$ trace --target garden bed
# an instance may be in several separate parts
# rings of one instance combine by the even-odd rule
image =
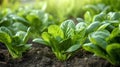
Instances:
[[[4,58],[3,61],[0,61],[0,67],[117,67],[110,64],[110,63],[105,60],[101,58],[99,58],[90,53],[83,50],[81,50],[77,53],[78,54],[72,57],[66,61],[63,61],[63,62],[56,59],[56,58],[52,52],[51,52],[50,48],[43,45],[37,44],[34,43],[32,49],[26,53],[25,54],[22,59],[12,60],[8,57]],[[0,54],[0,59],[2,59],[1,55],[3,54]]]

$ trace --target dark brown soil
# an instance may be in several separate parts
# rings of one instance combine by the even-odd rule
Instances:
[[[63,62],[56,59],[56,58],[49,48],[43,45],[37,44],[33,44],[33,46],[31,50],[29,51],[27,52],[29,53],[25,53],[22,59],[12,60],[8,58],[11,58],[1,53],[0,54],[0,67],[116,67],[110,64],[110,63],[103,59],[93,56],[94,55],[88,52],[86,52],[82,50],[79,51],[81,52],[76,53],[78,54],[72,57],[68,60]]]

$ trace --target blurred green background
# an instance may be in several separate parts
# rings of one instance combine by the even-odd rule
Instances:
[[[100,13],[105,6],[109,6],[110,7],[109,11],[118,11],[120,10],[119,5],[120,7],[120,0],[0,0],[0,10],[2,10],[6,8],[9,8],[13,10],[13,11],[20,8],[21,7],[25,7],[37,9],[40,9],[52,15],[56,22],[57,20],[58,24],[63,21],[67,19],[71,19],[71,18],[73,19],[77,17],[83,17],[84,13],[87,11],[93,9],[91,10],[95,10],[94,14],[95,13]],[[102,5],[96,5],[98,4],[104,4]],[[96,7],[97,6],[99,7]]]

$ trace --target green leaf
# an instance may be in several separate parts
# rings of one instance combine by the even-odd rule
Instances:
[[[72,46],[65,51],[67,52],[73,52],[79,49],[81,46],[80,44],[76,44]]]
[[[14,52],[18,52],[14,50],[17,50],[17,48],[14,49],[13,47],[16,47],[11,45],[13,45],[12,42],[16,43],[15,42],[12,38],[11,40],[11,38],[7,33],[0,31],[0,42],[4,43],[6,46],[9,52],[13,58],[18,58],[19,56]],[[19,41],[16,42],[19,43],[21,41],[17,42]]]
[[[100,50],[102,49],[98,47],[98,46],[91,43],[87,43],[83,45],[83,48],[88,51],[95,53],[95,55],[105,58],[106,54],[107,53],[103,50]]]
[[[113,63],[111,64],[118,65],[120,64],[120,44],[116,43],[112,43],[114,44],[109,44],[106,49],[107,53],[112,57],[108,59],[112,60],[110,61]]]
[[[8,19],[11,19],[12,21],[16,21],[21,23],[27,26],[29,26],[29,25],[28,21],[21,17],[13,14],[9,14],[8,17]]]
[[[83,22],[85,21],[81,18],[77,18],[75,19],[79,22],[77,23]]]
[[[109,23],[104,23],[104,24],[100,26],[97,30],[103,30],[109,25],[111,24]]]
[[[32,44],[25,44],[24,47],[25,47],[25,51],[31,49]]]
[[[86,30],[86,24],[83,22],[81,22],[76,25],[76,31],[78,32],[82,32],[85,28]]]
[[[120,13],[116,12],[111,12],[109,13],[108,14],[108,15],[111,21],[112,20],[119,20],[120,14]]]
[[[29,50],[31,48],[32,44],[19,44],[20,45],[17,44],[14,46],[14,50],[19,53],[18,54],[22,55],[23,52],[25,52],[26,50]],[[19,55],[18,56],[19,56]]]
[[[21,23],[17,22],[13,24],[12,25],[13,29],[15,32],[20,31],[26,31],[27,30],[27,26],[26,26]]]
[[[49,43],[50,43],[50,36],[47,32],[43,32],[41,36],[43,39],[45,41]]]
[[[65,51],[73,45],[72,43],[72,39],[70,38],[66,38],[68,39],[65,39],[59,42],[61,43],[57,44],[60,46],[58,47],[60,50],[61,51]]]
[[[64,37],[63,32],[59,27],[60,26],[54,25],[52,25],[48,27],[48,33],[52,35],[53,36],[55,37],[53,38],[59,37],[63,38]]]
[[[72,36],[73,34],[74,36],[75,25],[73,21],[71,20],[66,20],[68,21],[64,21],[60,26],[61,30],[62,29],[64,33],[64,37],[67,38]]]
[[[22,31],[18,31],[15,36],[19,37],[19,38],[21,42],[21,43],[26,44],[30,36],[30,28],[28,28],[27,32]]]
[[[114,26],[110,24],[110,25],[107,26],[106,29],[111,32],[112,32],[115,27],[116,26]]]
[[[96,29],[100,26],[100,22],[94,22],[92,23],[88,26],[86,30],[87,30],[87,34],[92,33],[90,32],[96,31]]]
[[[2,26],[0,27],[0,31],[1,31],[5,32],[11,36],[12,36],[12,32],[6,27]]]
[[[109,40],[110,40],[119,35],[120,33],[120,29],[117,28],[113,29],[113,30],[110,35]]]
[[[2,31],[0,31],[0,42],[5,43],[3,44],[9,45],[12,41],[11,37],[6,33]]]
[[[97,45],[103,49],[106,49],[107,44],[106,39],[110,34],[108,31],[104,30],[105,31],[97,31],[92,33],[88,36],[90,41],[94,44]]]
[[[60,28],[64,31],[66,31],[67,28],[70,28],[75,29],[75,25],[73,21],[71,20],[67,20],[63,22],[60,26]]]
[[[18,58],[22,58],[23,51],[24,53],[25,51],[30,49],[32,44],[20,44],[20,42],[18,46],[18,44],[15,44],[11,50],[11,54],[14,59]]]
[[[43,39],[39,38],[35,38],[33,41],[33,42],[46,45],[49,43],[46,43]]]
[[[26,44],[26,43],[25,44],[22,41],[23,38],[21,39],[20,36],[14,36],[12,37],[12,43],[11,43],[11,46],[9,46],[10,49],[9,50],[12,56],[15,59],[15,58],[21,58],[24,51],[25,52],[26,50],[29,50],[31,47],[32,44]],[[11,48],[10,47],[11,47]]]
[[[93,17],[93,21],[97,21],[101,22],[105,20],[106,16],[107,15],[103,13],[99,13],[101,14],[96,15]]]
[[[23,39],[26,33],[27,32],[22,31],[18,31],[15,36],[17,36],[21,39]]]
[[[86,22],[90,23],[92,21],[92,17],[89,11],[88,11],[84,14],[84,18]]]
[[[0,26],[6,26],[7,27],[11,25],[12,23],[12,19],[6,18],[8,17],[3,17],[0,22]]]
[[[19,39],[23,37],[19,36],[13,36],[12,39],[12,44],[15,48],[15,46],[19,46],[20,44],[21,42],[22,44],[22,39]]]
[[[110,32],[106,30],[100,30],[102,31],[98,31],[94,32],[91,34],[93,38],[96,37],[100,38],[105,39],[110,36]]]
[[[100,47],[105,50],[107,46],[107,42],[101,38],[95,37],[94,38],[90,38],[90,41],[94,44],[99,46]]]
[[[27,20],[31,22],[32,23],[36,21],[39,22],[36,20],[39,20],[39,18],[36,14],[32,13],[31,13],[26,16]]]
[[[25,45],[27,43],[31,35],[30,32],[31,34],[31,28],[30,26],[27,30],[26,34],[24,35],[23,42]]]

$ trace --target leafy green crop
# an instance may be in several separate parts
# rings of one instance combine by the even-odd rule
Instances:
[[[119,42],[120,34],[119,36],[120,33],[118,29],[117,29],[115,33],[114,31],[116,29],[114,29],[110,35],[110,32],[106,30],[105,30],[93,32],[94,33],[89,34],[89,39],[91,43],[84,44],[83,47],[84,49],[94,53],[96,55],[106,59],[110,62],[115,65],[119,65],[120,63],[120,53],[119,55],[120,49],[120,40]],[[116,36],[114,38],[114,34],[116,34],[117,31],[118,33],[119,32]],[[117,36],[117,40],[116,38]]]
[[[12,32],[17,32],[19,30],[26,31],[28,27],[31,27],[31,33],[35,34],[34,35],[30,37],[36,37],[40,36],[42,32],[46,30],[49,25],[54,24],[54,22],[52,16],[44,12],[44,11],[31,8],[24,8],[26,7],[22,8],[22,7],[18,9],[17,8],[16,12],[13,12],[9,9],[2,10],[0,14],[1,14],[0,21],[0,26],[3,26],[8,27],[12,30],[14,31]]]
[[[99,3],[94,5],[93,4],[87,5],[84,7],[84,9],[90,12],[92,16],[93,16],[102,12],[108,12],[110,8],[110,6],[108,6],[103,3]]]
[[[32,36],[35,37],[39,37],[43,31],[46,31],[48,26],[52,24],[56,24],[54,23],[55,21],[51,15],[47,13],[45,13],[42,9],[38,9],[26,7],[22,7],[18,9],[17,8],[16,13],[17,15],[25,19],[28,23],[27,27],[31,27],[31,33],[35,34]]]
[[[110,11],[119,11],[120,10],[119,5],[120,7],[120,0],[102,0],[100,1],[106,5],[110,6]]]
[[[101,57],[108,60],[108,61],[114,65],[119,65],[120,63],[120,21],[119,23],[120,19],[119,20],[120,13],[118,12],[109,12],[108,14],[102,13],[99,14],[94,16],[93,21],[92,23],[88,23],[88,26],[86,30],[88,37],[88,38],[90,42],[89,43],[85,43],[83,46],[84,49],[93,53],[97,56]]]
[[[15,32],[20,31],[18,30],[26,31],[29,25],[29,22],[23,18],[14,14],[10,13],[3,15],[3,12],[2,14],[3,16],[2,17],[0,21],[0,26],[4,26],[10,28]],[[16,30],[13,30],[14,29]]]
[[[30,34],[30,28],[28,28],[27,32],[21,31],[16,32],[15,36],[14,34],[12,34],[11,30],[10,30],[6,27],[2,27],[4,26],[0,27],[0,42],[4,43],[8,50],[13,59],[17,58],[21,58],[23,53],[24,52],[29,49],[30,49],[31,44],[26,44],[29,38]]]
[[[68,1],[70,0],[63,1],[59,1],[59,5],[55,0],[50,1],[46,0],[47,1],[42,1],[44,5],[44,8],[43,6],[41,10],[40,8],[36,6],[40,6],[40,5],[29,7],[22,7],[18,8],[15,10],[0,8],[1,9],[0,14],[0,42],[4,44],[7,48],[10,54],[13,58],[21,58],[23,53],[31,47],[31,44],[27,44],[29,37],[40,37],[41,35],[41,38],[36,38],[32,41],[38,43],[43,44],[51,48],[51,49],[55,55],[59,60],[63,61],[68,59],[75,54],[77,50],[78,50],[82,47],[86,50],[91,52],[98,56],[108,60],[111,63],[115,65],[120,65],[120,12],[109,12],[110,10],[114,11],[118,11],[119,6],[119,1],[118,0],[113,1],[113,0],[103,0],[100,2],[105,2],[105,4],[101,4],[101,3],[94,5],[89,5],[85,6],[85,10],[87,10],[88,11],[84,14],[83,8],[82,10],[79,4],[79,0],[74,0]],[[75,19],[74,17],[80,16],[80,14],[83,14],[82,17],[84,16],[84,20],[80,18]],[[68,20],[62,23],[60,22],[68,18],[74,19],[72,20]],[[4,7],[8,6],[3,3],[0,7]],[[81,2],[81,6],[85,4]],[[51,14],[46,13],[45,11],[49,12]],[[115,4],[115,1],[117,1],[118,3]],[[95,0],[94,0],[90,2],[95,2]],[[114,7],[116,8],[114,9],[110,9]],[[30,35],[31,32],[34,35]],[[61,3],[63,7],[61,7]],[[67,7],[69,6],[70,8]],[[72,21],[74,20],[75,22]],[[58,25],[61,24],[60,26]]]
[[[50,20],[50,16],[46,13],[42,12],[44,11],[38,10],[31,10],[26,16],[26,18],[29,22],[31,28],[31,32],[35,35],[36,33],[36,35],[40,34],[44,31],[46,30],[49,25],[53,24],[54,23]]]
[[[79,49],[84,41],[85,37],[84,38],[85,34],[86,28],[85,30],[86,24],[84,22],[78,23],[76,26],[72,20],[68,20],[64,22],[59,26],[57,25],[52,25],[48,27],[48,32],[43,32],[41,36],[43,38],[37,38],[32,41],[34,42],[38,42],[36,43],[44,44],[50,47],[54,53],[55,55],[58,59],[63,61],[68,59],[69,57],[73,55],[75,51]]]

